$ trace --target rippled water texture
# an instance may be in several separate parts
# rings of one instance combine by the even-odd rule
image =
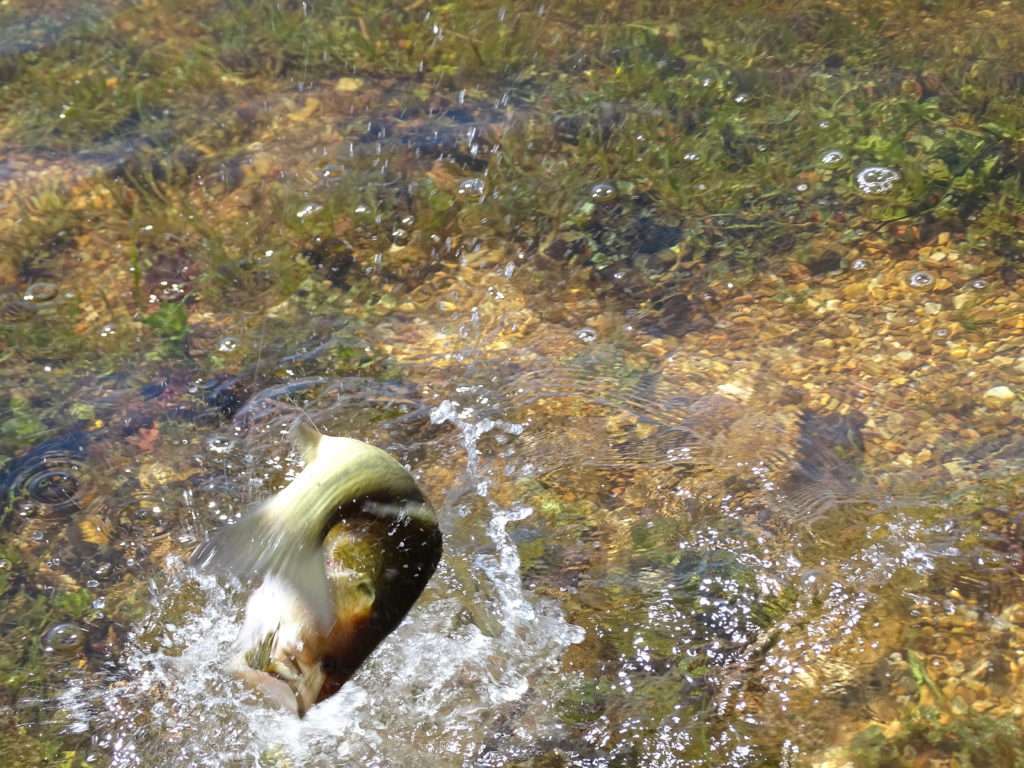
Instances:
[[[0,12],[0,766],[456,766],[558,768],[1024,766],[1024,483],[1024,392],[1022,10],[1016,3],[448,2],[229,0],[64,3],[9,0]],[[226,672],[251,585],[196,572],[185,564],[198,543],[286,484],[302,468],[285,435],[297,418],[383,447],[408,466],[437,510],[445,556],[419,602],[344,688],[301,720],[275,709]]]

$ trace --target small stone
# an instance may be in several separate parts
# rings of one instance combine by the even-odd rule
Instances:
[[[349,77],[341,77],[336,83],[335,90],[340,93],[350,93],[360,90],[363,86],[363,80],[359,78]]]
[[[1016,394],[1008,387],[1004,385],[999,385],[991,388],[984,393],[983,398],[986,405],[995,408],[1001,408],[1006,407],[1012,403],[1016,398]]]

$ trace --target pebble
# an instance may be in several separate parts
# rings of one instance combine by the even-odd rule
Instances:
[[[1010,405],[1016,398],[1014,391],[1007,386],[1003,385],[998,385],[991,388],[984,393],[983,398],[985,404],[991,407],[1000,408]]]

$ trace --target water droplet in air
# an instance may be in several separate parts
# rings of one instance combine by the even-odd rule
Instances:
[[[608,203],[613,201],[617,198],[618,194],[616,187],[612,183],[606,182],[598,182],[591,187],[590,192],[590,198],[597,203]]]
[[[863,193],[873,195],[888,193],[900,179],[900,174],[894,169],[878,166],[872,166],[864,169],[858,173],[856,180],[857,186]]]
[[[855,271],[864,271],[870,267],[870,261],[866,259],[862,258],[856,258],[851,264],[851,269]]]
[[[184,297],[185,293],[185,289],[183,285],[179,283],[172,283],[164,282],[160,290],[160,297],[166,301],[175,301]]]
[[[206,443],[209,450],[214,453],[221,454],[227,453],[235,446],[235,442],[232,438],[222,435],[212,435],[207,438]]]
[[[458,195],[464,197],[482,197],[485,191],[485,181],[481,178],[468,178],[460,182],[457,189]]]
[[[296,214],[297,218],[302,219],[315,214],[324,209],[323,206],[316,203],[310,203],[300,209]]]
[[[72,653],[83,647],[87,638],[85,630],[74,623],[61,623],[53,626],[44,634],[43,639],[44,650],[53,653]]]
[[[832,166],[840,163],[846,158],[842,151],[838,150],[829,150],[821,154],[820,161],[823,165]]]
[[[919,271],[910,275],[907,281],[910,286],[916,288],[926,288],[931,286],[934,282],[934,278],[929,272]]]
[[[58,289],[56,284],[43,281],[31,284],[28,288],[23,296],[24,301],[35,303],[42,303],[50,301],[56,297]]]

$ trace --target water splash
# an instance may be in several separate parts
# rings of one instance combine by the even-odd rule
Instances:
[[[527,724],[509,738],[506,723],[526,711],[548,707],[548,689],[562,678],[556,672],[565,648],[584,639],[582,630],[566,622],[556,603],[535,598],[522,587],[520,558],[508,528],[533,513],[526,505],[503,506],[484,497],[489,469],[482,465],[477,443],[489,431],[517,434],[523,428],[446,400],[431,413],[433,422],[454,424],[467,458],[464,485],[477,491],[441,510],[442,524],[454,529],[446,538],[446,559],[418,605],[339,694],[313,708],[304,720],[271,708],[224,671],[223,664],[231,656],[241,617],[243,596],[238,584],[222,584],[168,559],[164,582],[152,584],[154,612],[130,634],[118,671],[102,679],[85,679],[72,684],[59,700],[73,733],[90,735],[97,751],[108,754],[112,768],[139,768],[157,763],[171,768],[203,764],[336,766],[340,763],[373,766],[410,765],[474,765],[482,751],[525,749],[535,737]]]

